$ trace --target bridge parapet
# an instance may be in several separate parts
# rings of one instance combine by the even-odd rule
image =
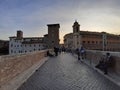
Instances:
[[[102,56],[109,52],[110,54],[113,58],[114,62],[115,62],[113,67],[109,69],[111,69],[111,71],[113,71],[118,74],[120,75],[120,52],[115,52],[103,51],[91,50],[87,50],[86,53],[86,59],[89,60],[90,64],[92,64],[97,65]]]
[[[46,54],[47,50],[43,50],[38,52],[33,52],[25,54],[15,55],[10,55],[0,56],[0,90],[15,90],[14,86],[14,84],[12,89],[10,84],[12,83],[10,83],[11,81],[12,80],[18,76],[20,76],[21,79],[21,76],[19,75],[26,71],[30,68],[34,66],[35,67],[33,68],[38,67],[34,65],[40,64],[46,62],[44,61],[45,60],[41,61],[45,56],[46,58],[47,52]],[[31,70],[33,71],[34,69],[32,68]]]

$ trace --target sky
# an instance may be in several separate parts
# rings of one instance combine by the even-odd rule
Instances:
[[[81,26],[81,30],[86,31],[95,31],[100,32],[104,31],[110,33],[116,34],[119,35],[120,33],[120,0],[0,0],[0,39],[7,40],[9,40],[10,35],[11,36],[15,36],[17,30],[22,30],[24,35],[24,37],[42,37],[43,35],[48,33],[48,29],[47,24],[54,24],[59,23],[60,25],[60,36],[61,42],[62,44],[63,37],[65,34],[73,32],[72,31],[72,26],[76,19],[78,21]]]

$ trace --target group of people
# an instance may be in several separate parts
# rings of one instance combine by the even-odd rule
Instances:
[[[105,53],[107,54],[103,56],[99,62],[95,67],[105,72],[104,73],[104,74],[108,74],[108,67],[109,67],[113,64],[113,60],[110,54],[111,53]]]
[[[66,51],[65,47],[57,48],[59,47],[55,47],[53,48],[54,50],[54,54],[52,51],[52,53],[49,51],[47,51],[47,56],[53,57],[54,56],[58,56],[58,53],[65,52]]]
[[[110,67],[111,66],[113,62],[111,61],[113,61],[111,56],[110,53],[105,53],[107,54],[102,57],[101,58],[99,62],[95,67],[105,72],[103,73],[106,74],[108,73],[108,67]],[[83,47],[79,48],[77,48],[76,51],[77,57],[78,55],[78,60],[80,60],[80,61],[84,59],[85,59],[86,55],[85,48]],[[61,48],[54,47],[54,54],[55,55],[51,54],[48,50],[47,55],[51,57],[56,56],[58,56],[58,53],[63,51],[64,53],[66,50],[64,47],[60,49]]]
[[[55,47],[54,46],[54,50],[55,56],[58,56],[59,48]]]

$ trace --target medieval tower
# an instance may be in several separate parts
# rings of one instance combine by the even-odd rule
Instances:
[[[48,42],[47,42],[49,46],[49,48],[55,47],[59,47],[59,40],[60,42],[59,35],[59,31],[60,25],[58,24],[50,24],[46,25],[48,26]]]

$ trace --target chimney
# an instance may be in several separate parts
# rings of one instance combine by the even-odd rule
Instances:
[[[20,29],[18,32],[17,30],[17,38],[23,38],[23,33]]]

